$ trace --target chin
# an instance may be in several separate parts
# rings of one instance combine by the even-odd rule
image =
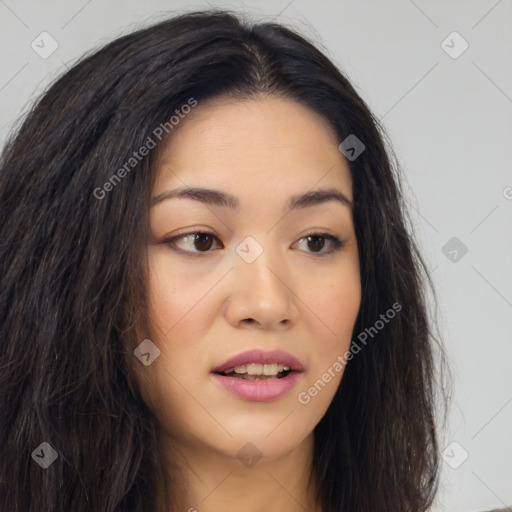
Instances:
[[[313,431],[314,425],[308,424],[301,425],[292,419],[293,413],[287,418],[288,413],[276,415],[268,415],[259,418],[255,416],[237,418],[232,421],[226,420],[223,424],[233,437],[228,439],[224,436],[227,442],[225,447],[231,456],[238,456],[238,452],[245,447],[249,451],[262,452],[258,455],[267,460],[275,459],[284,456],[302,443]]]

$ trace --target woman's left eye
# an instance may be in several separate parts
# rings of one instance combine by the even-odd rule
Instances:
[[[324,255],[336,252],[344,245],[344,242],[334,236],[327,233],[321,233],[319,234],[311,234],[304,237],[299,240],[299,242],[306,241],[308,247],[311,247],[315,250],[311,251],[315,254]],[[331,244],[331,250],[321,251],[325,246],[325,242],[327,239]]]
[[[171,247],[174,251],[195,255],[210,252],[215,241],[219,243],[223,247],[221,242],[215,235],[205,232],[196,232],[177,236],[163,241],[163,242]],[[297,243],[305,242],[310,251],[307,251],[321,256],[336,252],[344,245],[344,242],[332,235],[327,233],[314,233],[301,238]],[[194,250],[180,248],[178,243],[193,244]],[[331,250],[323,250],[326,246],[325,240],[331,243]]]

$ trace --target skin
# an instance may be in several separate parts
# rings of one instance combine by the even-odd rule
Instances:
[[[137,370],[144,399],[160,421],[162,449],[174,477],[170,486],[179,498],[171,510],[208,512],[229,511],[321,511],[314,499],[315,482],[308,486],[313,446],[313,429],[325,413],[341,380],[342,370],[306,405],[299,403],[298,393],[306,390],[326,372],[349,347],[361,299],[358,252],[351,207],[333,200],[287,213],[284,208],[289,196],[323,188],[335,188],[353,202],[350,172],[332,127],[315,112],[289,99],[266,96],[242,101],[223,98],[201,103],[184,118],[159,149],[153,197],[181,186],[199,186],[234,194],[240,201],[240,211],[187,198],[166,199],[150,207],[148,253],[149,265],[150,340],[162,351],[154,363]],[[243,400],[220,387],[211,373],[212,368],[249,349],[281,349],[297,357],[306,368],[295,387],[279,399],[266,403]],[[253,236],[264,252],[250,265],[234,251],[247,236]],[[216,235],[198,244],[190,237],[176,242],[177,247],[199,257],[179,253],[163,240],[200,231]],[[244,465],[236,453],[250,441],[263,456],[251,467]],[[328,239],[307,240],[306,235],[328,232],[345,242],[340,250],[327,254],[334,247]]]

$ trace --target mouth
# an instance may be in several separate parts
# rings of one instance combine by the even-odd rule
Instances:
[[[236,356],[211,371],[216,380],[225,390],[240,398],[250,401],[266,402],[276,400],[282,397],[294,387],[304,371],[304,367],[300,361],[291,355],[281,351],[264,352],[259,350],[253,350]]]
[[[222,372],[213,372],[223,376],[252,381],[261,380],[275,380],[283,378],[287,376],[292,372],[296,371],[289,366],[279,363],[262,364],[254,363],[245,365],[241,365],[230,368]]]

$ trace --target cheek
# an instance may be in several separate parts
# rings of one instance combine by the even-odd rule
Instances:
[[[139,373],[145,400],[162,424],[178,431],[181,424],[171,412],[179,410],[186,418],[189,409],[192,405],[188,392],[195,394],[197,383],[191,375],[190,368],[200,368],[204,361],[204,351],[202,345],[211,313],[208,309],[208,298],[206,294],[210,286],[203,279],[171,270],[164,257],[150,256],[149,277],[149,321],[150,331],[147,336],[159,347],[160,355],[153,365],[141,369]]]
[[[361,286],[358,272],[355,272],[336,282],[332,282],[324,288],[324,292],[309,296],[312,304],[316,307],[310,307],[319,318],[311,332],[311,339],[315,341],[315,350],[312,359],[311,369],[308,373],[303,386],[299,389],[296,397],[303,414],[316,421],[310,425],[312,429],[316,423],[324,415],[332,401],[342,379],[346,364],[345,354],[350,348],[354,325],[359,311],[361,299]],[[320,336],[320,331],[326,335]]]
[[[337,279],[331,279],[328,285],[316,288],[316,293],[309,292],[308,304],[318,319],[310,325],[311,331],[311,339],[315,341],[315,349],[310,374],[302,391],[305,392],[304,401],[299,400],[302,404],[309,403],[308,410],[316,409],[318,413],[323,414],[329,405],[342,378],[345,368],[345,354],[350,348],[354,328],[361,302],[361,286],[358,266],[354,265],[349,270],[340,273]]]
[[[183,386],[192,391],[197,384],[191,375],[190,368],[200,368],[204,365],[205,341],[212,314],[212,307],[207,294],[210,287],[203,278],[170,270],[163,257],[159,259],[158,255],[150,258],[149,277],[149,338],[159,347],[160,355],[154,364],[142,370],[151,374],[153,379],[144,381],[147,393],[151,393],[153,406],[157,401],[167,405],[163,408],[172,410],[186,403],[186,397],[183,393]]]
[[[318,332],[326,333],[322,338],[326,348],[331,347],[338,348],[349,343],[352,332],[359,310],[361,302],[361,286],[358,267],[354,266],[353,270],[339,273],[337,279],[319,280],[314,287],[310,287],[304,302],[308,305],[318,321]],[[312,331],[313,339],[316,337]]]
[[[155,337],[186,340],[192,336],[201,332],[201,326],[207,323],[208,311],[205,306],[208,302],[208,291],[214,283],[211,277],[178,272],[166,263],[165,255],[157,255],[150,258],[149,275],[149,304],[150,324]]]
[[[347,348],[350,343],[350,339],[360,307],[361,301],[361,287],[358,275],[345,280],[336,290],[332,290],[331,299],[326,306],[329,317],[332,321],[333,329],[342,339],[346,341]]]

